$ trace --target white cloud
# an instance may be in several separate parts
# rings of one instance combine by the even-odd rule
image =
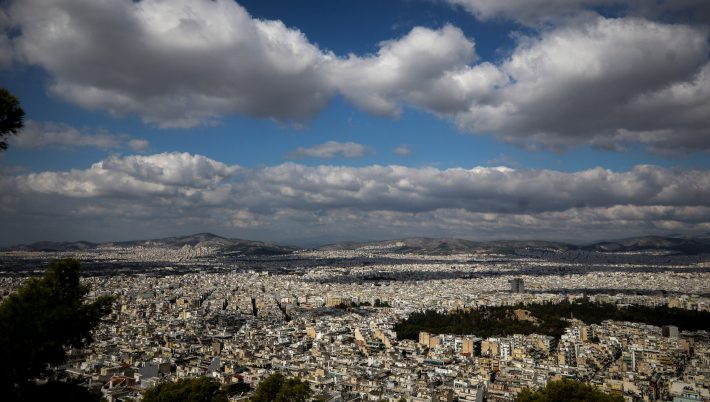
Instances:
[[[15,55],[9,35],[9,30],[11,27],[11,21],[4,9],[0,8],[0,68],[8,68],[13,64]]]
[[[300,121],[309,118],[323,108],[334,92],[320,78],[319,66],[328,56],[308,41],[300,31],[288,28],[281,22],[254,19],[234,1],[226,0],[193,2],[188,0],[166,1],[156,0],[130,1],[58,0],[24,0],[11,3],[10,15],[22,28],[22,35],[15,39],[16,48],[27,63],[39,65],[48,71],[53,79],[49,89],[55,95],[86,108],[105,110],[116,114],[137,113],[146,121],[165,127],[187,127],[200,124],[228,113],[243,113],[251,116]]]
[[[606,207],[621,205],[710,206],[710,173],[698,170],[677,171],[649,165],[638,165],[632,171],[618,173],[599,168],[570,173],[548,170],[515,170],[503,167],[454,168],[442,170],[431,167],[420,168],[373,165],[364,167],[324,166],[313,167],[292,163],[256,169],[248,169],[227,165],[203,156],[184,153],[163,153],[144,156],[111,156],[87,169],[64,172],[44,172],[18,176],[15,180],[27,191],[74,197],[83,197],[168,195],[177,197],[176,202],[189,201],[202,202],[206,194],[223,193],[223,198],[248,208],[289,208],[302,209],[359,208],[367,210],[383,209],[409,211],[426,211],[444,208],[461,208],[472,211],[505,213],[559,211],[577,207]]]
[[[116,226],[133,222],[148,234],[159,228],[181,228],[182,232],[207,228],[243,231],[268,230],[272,233],[298,233],[306,237],[335,231],[344,238],[361,238],[375,233],[390,237],[406,235],[476,235],[483,238],[512,236],[578,239],[583,237],[602,238],[609,234],[655,233],[673,227],[691,234],[706,230],[710,219],[710,173],[706,170],[676,170],[642,164],[626,172],[615,172],[598,168],[569,173],[551,170],[518,170],[486,167],[441,169],[375,165],[362,167],[323,166],[311,167],[293,163],[253,169],[231,166],[203,156],[183,153],[164,153],[144,156],[112,156],[85,169],[0,176],[0,193],[13,196],[3,197],[0,215],[4,222],[28,236],[42,237],[43,225],[65,225],[69,231],[100,226],[106,238]],[[138,233],[131,233],[130,238],[143,237]]]
[[[94,164],[86,170],[74,170],[67,172],[45,172],[29,174],[18,179],[18,185],[24,190],[39,193],[54,194],[69,197],[91,198],[96,197],[183,197],[183,200],[176,199],[177,203],[189,200],[205,202],[221,191],[217,186],[227,177],[232,176],[238,171],[238,167],[229,166],[202,156],[183,153],[163,153],[149,156],[112,156]]]
[[[127,144],[127,146],[135,151],[143,151],[147,150],[150,146],[149,142],[147,140],[143,139],[137,139],[133,138],[135,139],[130,139]]]
[[[24,0],[11,2],[0,15],[0,31],[11,24],[22,32],[11,41],[3,34],[0,46],[11,46],[17,59],[42,67],[50,76],[49,90],[56,96],[84,107],[117,114],[136,113],[147,122],[164,127],[185,127],[214,123],[222,116],[237,113],[256,117],[301,123],[318,114],[338,92],[360,109],[379,116],[398,117],[406,104],[438,115],[470,133],[489,135],[524,146],[537,145],[557,150],[585,144],[608,149],[623,150],[630,144],[642,144],[654,152],[675,154],[695,150],[710,151],[710,136],[705,119],[710,111],[710,82],[707,28],[701,25],[653,21],[657,16],[692,15],[710,22],[710,3],[697,0],[671,2],[612,0],[536,0],[526,1],[452,0],[481,19],[508,18],[536,27],[526,36],[516,35],[517,46],[498,62],[478,60],[474,41],[452,24],[436,29],[416,27],[402,37],[381,42],[375,54],[336,55],[318,48],[297,30],[279,21],[253,19],[244,8],[232,1],[144,0],[139,2],[78,0]],[[620,9],[618,18],[602,18],[594,9],[607,6]]]
[[[31,120],[27,120],[23,129],[18,135],[10,138],[11,144],[23,148],[36,148],[54,146],[69,148],[82,147],[94,147],[105,150],[127,148],[134,151],[146,151],[149,147],[149,142],[144,139],[131,138],[126,135],[121,135],[111,134],[104,131],[100,131],[93,133],[87,133],[86,130],[80,130],[66,124],[49,122],[38,122]]]
[[[524,1],[514,0],[447,0],[450,4],[461,6],[480,20],[489,20],[498,18],[512,20],[525,25],[538,27],[542,25],[557,25],[563,23],[577,22],[581,19],[596,17],[599,9],[615,10],[622,15],[639,16],[650,18],[663,17],[667,19],[676,15],[684,21],[707,22],[710,18],[710,4],[704,0],[675,0],[671,1],[645,0],[528,0]]]
[[[393,149],[394,153],[401,156],[406,156],[411,154],[412,150],[410,146],[406,144],[401,145]]]
[[[373,152],[370,148],[358,143],[350,142],[329,141],[306,148],[300,147],[286,155],[290,159],[314,158],[331,159],[336,157],[353,158],[360,158],[364,156],[368,153]]]
[[[451,25],[447,25],[438,30],[416,27],[401,39],[382,42],[377,54],[363,57],[351,54],[347,58],[334,60],[329,65],[331,79],[344,96],[357,106],[373,114],[387,116],[398,116],[401,112],[401,103],[405,101],[435,110],[442,108],[448,109],[457,105],[456,92],[450,93],[439,82],[449,82],[449,75],[456,74],[476,57],[474,43],[465,37],[461,30]]]
[[[521,144],[538,143],[550,148],[560,148],[585,143],[611,148],[628,143],[645,143],[655,150],[659,144],[682,150],[697,149],[710,150],[710,133],[703,123],[705,114],[710,108],[710,95],[707,68],[707,31],[682,25],[666,25],[643,20],[598,18],[584,25],[546,31],[538,38],[522,38],[510,57],[498,67],[509,79],[509,83],[498,87],[483,99],[475,99],[467,111],[453,114],[453,118],[460,127],[473,132],[492,133],[508,141]]]
[[[388,116],[398,115],[404,102],[437,112],[464,110],[473,95],[484,94],[505,77],[488,63],[467,67],[476,59],[474,42],[450,24],[438,29],[415,27],[405,37],[382,42],[377,54],[364,56],[352,55],[342,58],[316,48],[300,31],[286,27],[279,21],[254,20],[240,5],[228,0],[204,2],[144,0],[140,2],[109,2],[57,0],[48,1],[27,0],[12,3],[8,11],[15,23],[22,27],[22,34],[13,40],[18,53],[25,62],[43,67],[53,78],[49,90],[57,96],[86,108],[104,110],[116,114],[136,113],[146,121],[165,127],[187,127],[208,123],[226,114],[237,113],[285,121],[304,121],[318,113],[338,90],[357,106],[371,113]]]
[[[463,7],[467,11],[474,15],[479,20],[488,20],[498,18],[510,19],[528,25],[538,25],[555,21],[563,17],[565,17],[585,11],[585,6],[592,0],[530,0],[526,1],[504,0],[446,0],[451,4]]]

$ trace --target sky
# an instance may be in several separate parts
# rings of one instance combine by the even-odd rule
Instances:
[[[44,240],[118,241],[210,232],[224,236],[306,246],[346,241],[365,241],[421,236],[475,239],[542,239],[581,243],[643,235],[697,236],[710,233],[710,2],[703,0],[391,0],[387,1],[157,0],[7,0],[0,3],[0,85],[17,95],[26,114],[24,129],[0,155],[0,247]]]

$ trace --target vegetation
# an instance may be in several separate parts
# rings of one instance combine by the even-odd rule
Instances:
[[[368,307],[383,308],[391,307],[387,301],[382,301],[379,299],[375,299],[374,305],[367,301],[364,301],[360,303],[354,302],[341,302],[340,304],[333,306],[333,308],[344,309],[346,310],[352,308]]]
[[[627,321],[644,323],[658,326],[665,325],[675,325],[682,329],[693,330],[710,330],[710,313],[706,312],[669,308],[665,306],[660,307],[630,306],[622,309],[611,303],[594,303],[585,299],[575,302],[551,303],[480,308],[476,310],[464,311],[442,314],[432,310],[412,313],[409,318],[395,325],[395,330],[399,339],[410,339],[417,340],[420,331],[442,334],[473,334],[483,337],[538,333],[553,336],[559,338],[568,324],[563,318],[573,317],[581,320],[588,324],[598,324],[605,320]],[[513,312],[517,309],[527,309],[537,321],[518,320]]]
[[[25,113],[20,106],[18,98],[10,93],[6,88],[0,88],[0,151],[7,149],[8,145],[5,137],[17,134],[18,132],[24,125],[23,121]]]
[[[380,299],[376,299],[375,298],[374,307],[379,308],[386,308],[391,307],[388,301],[381,301]]]
[[[66,361],[65,347],[81,347],[92,341],[92,331],[99,323],[102,317],[111,312],[113,297],[102,297],[91,303],[84,302],[90,288],[80,283],[79,262],[73,259],[67,259],[52,263],[42,278],[30,279],[15,293],[6,298],[0,305],[0,377],[0,394],[25,399],[29,396],[45,392],[32,385],[32,379],[45,377],[51,373],[47,366],[56,366]]]
[[[227,402],[228,400],[226,392],[220,390],[220,385],[216,379],[208,377],[200,377],[191,379],[182,379],[176,382],[167,382],[161,383],[153,387],[146,391],[143,397],[143,402],[196,402],[200,401],[209,402]]]
[[[518,402],[624,402],[623,396],[606,394],[593,386],[576,381],[565,379],[549,382],[546,387],[533,391],[526,389],[520,392],[515,400]]]
[[[254,395],[250,401],[255,402],[304,402],[310,399],[312,393],[308,381],[303,381],[297,378],[285,378],[281,373],[276,373],[271,375],[259,383]]]
[[[8,396],[8,398],[3,401],[53,401],[57,400],[77,402],[99,402],[103,401],[101,391],[97,389],[89,389],[77,383],[57,381],[50,381],[42,386],[32,386],[27,388],[20,394]]]
[[[224,389],[229,396],[234,396],[241,395],[248,392],[252,390],[251,386],[247,383],[241,382],[233,383],[226,386]]]

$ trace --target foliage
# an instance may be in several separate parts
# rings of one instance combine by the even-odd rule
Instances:
[[[78,384],[55,381],[51,381],[43,385],[31,387],[26,389],[20,400],[29,401],[49,401],[58,400],[57,396],[61,396],[61,400],[76,402],[98,402],[102,401],[102,396],[101,391],[96,389],[90,390],[83,386]]]
[[[266,402],[273,401],[281,389],[284,383],[285,377],[281,374],[277,373],[271,375],[265,379],[260,382],[256,390],[254,395],[251,400],[253,402]]]
[[[381,308],[391,307],[387,301],[382,301],[379,299],[375,299],[375,302],[374,307],[378,308],[383,307]]]
[[[25,113],[20,106],[18,98],[4,88],[0,88],[0,150],[5,150],[8,146],[5,137],[9,135],[15,135],[23,126],[23,120]]]
[[[534,333],[560,337],[568,323],[563,318],[573,317],[581,320],[588,324],[598,324],[605,320],[627,321],[644,323],[658,326],[665,325],[675,325],[682,329],[693,330],[710,330],[710,313],[706,312],[669,308],[665,306],[658,307],[632,306],[621,308],[609,303],[594,303],[584,299],[574,302],[549,303],[494,307],[484,307],[476,310],[455,312],[447,314],[442,314],[432,310],[412,313],[409,318],[395,325],[395,330],[399,339],[410,339],[417,340],[420,331],[442,334],[474,334],[481,337],[500,336],[515,334],[529,334]],[[528,310],[538,321],[517,320],[513,312],[516,308]]]
[[[305,402],[311,397],[312,391],[308,382],[295,378],[290,378],[286,379],[282,374],[277,373],[271,375],[259,383],[254,395],[250,401],[255,402]]]
[[[192,379],[182,379],[174,383],[168,382],[161,383],[147,390],[143,397],[143,402],[196,402],[200,401],[209,402],[224,402],[228,401],[227,397],[225,392],[220,390],[220,385],[215,379],[207,377],[201,377]]]
[[[359,302],[361,303],[353,302],[342,302],[337,305],[331,307],[345,310],[353,308],[368,307],[382,308],[391,307],[389,303],[385,300],[384,302],[379,299],[375,299],[374,305],[367,301]]]
[[[15,293],[6,298],[0,305],[0,382],[0,392],[7,395],[21,392],[33,378],[41,377],[48,373],[47,365],[59,365],[66,360],[65,347],[81,347],[92,341],[92,331],[99,323],[101,318],[111,312],[113,297],[104,296],[91,303],[84,303],[89,287],[80,283],[79,262],[73,259],[65,259],[51,264],[42,278],[30,279]]]
[[[440,334],[473,334],[486,338],[491,336],[539,333],[559,336],[563,333],[566,323],[558,317],[545,320],[538,324],[528,321],[522,321],[516,320],[509,307],[487,307],[482,309],[448,314],[442,314],[432,310],[412,313],[409,318],[396,324],[394,328],[397,333],[398,339],[410,339],[417,340],[419,332],[423,331]]]
[[[251,386],[247,383],[241,382],[233,383],[226,386],[225,390],[229,397],[230,396],[240,395],[252,390]]]
[[[519,393],[516,399],[517,402],[624,402],[623,396],[606,394],[593,386],[576,381],[565,379],[560,380],[549,382],[546,387],[533,391],[525,389]]]

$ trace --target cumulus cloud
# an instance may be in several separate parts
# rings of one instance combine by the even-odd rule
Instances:
[[[149,141],[145,139],[134,138],[129,140],[128,139],[127,146],[130,148],[136,151],[144,151],[148,149],[150,145]]]
[[[114,114],[137,113],[147,121],[165,127],[186,127],[193,126],[229,113],[241,113],[252,116],[299,121],[309,118],[323,108],[333,92],[320,77],[319,66],[327,56],[308,41],[300,31],[286,27],[282,22],[253,19],[240,5],[230,0],[206,1],[169,1],[149,0],[137,2],[125,1],[63,0],[24,0],[11,3],[10,16],[22,27],[22,34],[14,40],[16,49],[27,63],[39,65],[48,71],[53,79],[49,89],[55,95],[86,108],[106,110]]]
[[[94,164],[89,169],[64,172],[50,172],[33,173],[16,179],[21,190],[47,194],[53,194],[68,197],[88,198],[101,197],[174,197],[182,196],[184,200],[177,199],[178,203],[190,200],[194,202],[206,202],[222,191],[218,186],[224,179],[236,173],[239,167],[226,165],[203,156],[180,153],[164,153],[145,156],[112,156]]]
[[[706,170],[678,170],[642,164],[626,172],[615,172],[600,168],[571,172],[548,170],[518,170],[502,167],[485,167],[441,169],[374,165],[362,167],[322,166],[310,167],[294,163],[250,169],[229,165],[203,156],[184,153],[165,153],[153,155],[111,156],[84,169],[0,176],[0,194],[5,194],[0,211],[3,221],[25,233],[33,232],[36,239],[42,236],[42,226],[72,222],[79,227],[96,227],[98,221],[109,232],[116,225],[132,221],[147,231],[156,227],[210,228],[245,231],[269,230],[273,233],[289,232],[309,235],[336,230],[344,237],[361,238],[374,230],[384,236],[395,237],[405,233],[487,237],[516,236],[559,238],[602,238],[614,230],[617,235],[668,231],[672,228],[691,233],[707,231],[710,220],[710,173]]]
[[[9,31],[11,27],[11,20],[5,11],[0,7],[0,68],[8,68],[13,64],[14,58],[14,51],[9,35]]]
[[[405,101],[434,110],[455,108],[459,104],[456,91],[449,93],[445,84],[454,79],[448,76],[457,73],[476,58],[474,43],[465,37],[461,30],[451,25],[447,25],[438,30],[416,27],[401,39],[382,42],[377,54],[363,57],[350,54],[346,59],[333,60],[329,65],[329,75],[344,96],[357,106],[373,114],[387,116],[398,116],[401,112],[401,103]]]
[[[49,0],[13,1],[8,11],[16,24],[22,28],[22,34],[14,39],[14,47],[25,62],[43,67],[53,78],[48,90],[57,96],[89,109],[105,110],[115,114],[137,113],[146,121],[164,127],[187,127],[208,123],[226,114],[237,113],[283,121],[305,121],[321,111],[337,90],[363,110],[382,116],[398,116],[404,101],[436,112],[461,110],[472,96],[483,94],[504,77],[487,63],[470,68],[466,65],[476,59],[474,43],[454,26],[446,25],[440,29],[414,27],[405,37],[381,42],[375,55],[338,57],[311,44],[301,32],[280,22],[254,19],[241,6],[230,0],[204,2],[147,0],[135,2]]]
[[[570,19],[577,21],[582,18],[596,17],[598,9],[614,10],[621,15],[640,16],[651,18],[663,17],[667,19],[671,17],[678,17],[685,21],[710,22],[710,4],[703,0],[556,0],[529,0],[525,1],[509,0],[446,0],[451,4],[460,6],[481,20],[488,20],[498,18],[512,20],[522,24],[531,26],[550,25],[557,25]]]
[[[88,133],[63,123],[39,122],[28,120],[20,135],[15,136],[10,138],[11,143],[21,148],[35,148],[53,146],[69,148],[84,147],[94,147],[105,150],[126,148],[135,151],[144,151],[148,149],[150,144],[146,139],[131,138],[126,135],[119,135],[113,134],[103,131],[99,131],[95,133]]]
[[[401,145],[393,149],[394,153],[401,156],[406,156],[410,154],[411,154],[412,150],[410,146],[406,144]]]
[[[666,25],[643,20],[598,18],[589,24],[547,31],[538,38],[523,38],[510,57],[498,68],[509,77],[509,84],[497,88],[487,101],[475,100],[467,111],[455,114],[454,120],[463,128],[476,132],[493,132],[507,141],[519,143],[539,143],[551,148],[562,147],[582,143],[619,145],[627,141],[689,149],[698,146],[705,150],[710,149],[710,136],[703,122],[710,107],[707,59],[708,46],[706,30],[680,25]]]
[[[327,142],[309,147],[300,147],[293,151],[287,154],[287,158],[292,159],[314,158],[331,159],[336,157],[351,158],[360,158],[364,156],[368,153],[373,152],[370,148],[358,143],[350,142],[327,141]]]
[[[379,116],[398,117],[406,105],[428,111],[473,134],[492,135],[507,142],[558,149],[582,145],[618,150],[640,143],[655,153],[676,153],[710,149],[710,137],[705,118],[710,112],[710,75],[707,27],[694,22],[710,21],[710,3],[700,0],[686,0],[673,2],[610,0],[534,0],[528,1],[450,0],[482,19],[507,18],[535,27],[526,35],[516,34],[516,46],[498,62],[479,60],[474,40],[451,24],[436,29],[416,27],[402,37],[382,41],[374,54],[337,55],[315,46],[301,32],[278,21],[256,19],[234,1],[143,0],[139,2],[78,0],[26,0],[10,2],[0,15],[0,26],[18,26],[18,36],[1,35],[0,48],[10,47],[15,59],[42,67],[50,76],[49,92],[79,106],[117,114],[134,113],[150,123],[165,127],[186,127],[212,123],[231,113],[301,123],[318,114],[337,92],[363,110]],[[601,8],[619,10],[613,18],[599,15]]]

